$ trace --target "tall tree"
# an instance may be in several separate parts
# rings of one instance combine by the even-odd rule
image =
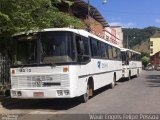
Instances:
[[[36,31],[44,28],[57,27],[65,27],[74,26],[75,28],[79,28],[83,25],[82,24],[81,20],[78,19],[65,13],[59,11],[54,5],[55,3],[59,4],[63,4],[64,2],[68,4],[68,6],[72,5],[72,0],[0,0],[0,42],[2,43],[6,43],[6,39],[7,41],[11,36],[13,34],[17,32],[32,30],[36,30]]]

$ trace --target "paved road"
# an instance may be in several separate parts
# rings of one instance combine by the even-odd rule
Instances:
[[[86,103],[81,103],[76,99],[69,99],[47,100],[37,100],[31,101],[33,100],[25,101],[20,100],[19,99],[18,104],[15,104],[5,105],[6,102],[2,102],[3,108],[0,108],[0,112],[3,113],[16,113],[21,114],[22,112],[24,118],[29,119],[27,114],[48,114],[46,115],[41,115],[40,119],[39,117],[38,120],[45,119],[49,119],[51,120],[57,118],[58,114],[74,114],[105,113],[103,114],[128,113],[160,113],[160,72],[158,71],[143,71],[140,76],[129,81],[123,81],[117,82],[117,86],[113,89],[109,89],[108,87],[105,87],[97,91],[96,90],[95,96]]]

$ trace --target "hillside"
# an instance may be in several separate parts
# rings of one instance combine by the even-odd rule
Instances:
[[[154,27],[148,27],[143,29],[133,28],[123,28],[124,38],[124,43],[127,43],[127,39],[128,37],[129,45],[130,48],[140,52],[148,53],[148,55],[150,51],[149,50],[149,38],[158,30],[160,30],[160,28]],[[128,44],[124,44],[125,48],[127,45]]]
[[[145,41],[143,41],[139,44],[136,45],[132,47],[133,50],[141,52],[147,54],[149,57],[150,51],[149,46],[150,48],[149,39]]]

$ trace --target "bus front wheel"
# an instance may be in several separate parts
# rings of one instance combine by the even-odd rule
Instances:
[[[80,101],[83,103],[86,103],[89,99],[89,94],[90,88],[88,83],[87,86],[86,93],[84,94],[80,97]]]

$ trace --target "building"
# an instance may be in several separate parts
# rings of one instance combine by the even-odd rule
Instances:
[[[86,1],[80,0],[74,0],[74,2],[72,6],[68,8],[67,5],[63,4],[60,4],[58,7],[60,11],[69,13],[70,14],[82,20],[84,26],[82,26],[82,29],[88,30],[89,27],[90,29],[89,31],[94,34],[100,37],[104,37],[104,28],[109,26],[107,22],[96,8],[91,5],[89,6],[90,10],[89,15],[88,14],[88,3],[84,2]]]
[[[160,31],[156,31],[156,32],[150,39],[150,56],[152,56],[159,52],[160,50]]]
[[[150,63],[155,66],[156,66],[160,65],[160,51],[154,54],[154,55],[150,57]]]
[[[108,41],[117,45],[121,47],[123,47],[123,35],[122,28],[119,26],[109,26],[108,22],[107,22],[98,10],[94,6],[90,5],[89,8],[90,9],[89,16],[88,15],[88,3],[87,3],[83,0],[74,0],[74,4],[70,7],[69,8],[65,5],[63,4],[59,5],[60,10],[64,12],[67,12],[72,15],[82,20],[84,24],[84,26],[82,26],[82,29],[88,30],[88,28],[90,28],[89,31],[93,34],[107,40]]]
[[[115,44],[119,46],[119,47],[123,47],[123,36],[122,27],[120,26],[109,26],[111,27],[106,27],[105,30],[105,36],[109,41],[110,42]]]

